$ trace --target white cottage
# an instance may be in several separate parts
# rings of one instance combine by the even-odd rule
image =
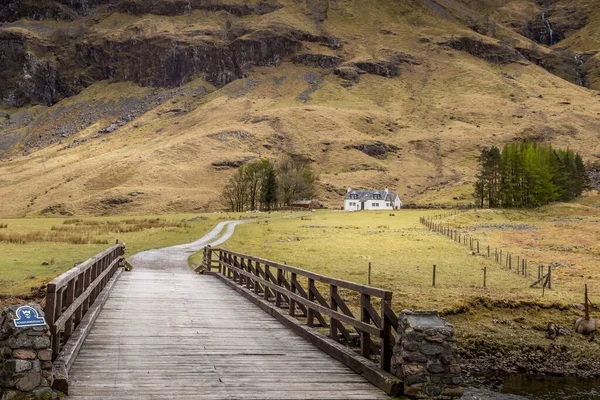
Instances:
[[[387,188],[383,190],[359,190],[348,188],[344,203],[344,210],[354,211],[359,210],[398,210],[401,208],[402,204],[398,194],[390,192]]]

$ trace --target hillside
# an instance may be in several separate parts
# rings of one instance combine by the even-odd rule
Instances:
[[[283,151],[307,159],[319,175],[319,197],[329,206],[340,208],[345,187],[391,187],[407,202],[470,202],[478,151],[483,147],[527,137],[580,151],[589,164],[600,158],[599,122],[600,52],[600,4],[592,0],[527,1],[476,0],[247,0],[67,0],[53,1],[11,0],[0,12],[0,181],[0,216],[140,214],[212,210],[222,207],[218,193],[237,165],[258,157],[276,159]]]

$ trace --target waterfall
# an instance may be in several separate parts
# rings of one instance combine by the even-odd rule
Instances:
[[[585,83],[582,75],[579,69],[583,64],[584,66],[584,61],[580,59],[580,54],[575,54],[574,59],[577,65],[574,69],[578,79],[579,85],[585,87]]]
[[[546,18],[546,14],[544,13],[541,15],[542,21],[547,28],[549,33],[549,46],[552,46],[554,41],[553,37],[554,33],[551,24]]]

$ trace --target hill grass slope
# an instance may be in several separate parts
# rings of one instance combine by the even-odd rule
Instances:
[[[24,0],[0,28],[0,91],[3,101],[0,123],[0,216],[9,217],[32,215],[97,215],[162,213],[211,210],[222,207],[219,192],[238,164],[256,158],[275,158],[287,152],[308,159],[319,175],[319,199],[337,208],[347,187],[389,187],[399,193],[405,202],[468,202],[480,148],[527,137],[580,151],[589,164],[600,158],[598,76],[600,7],[592,1],[450,1],[320,0],[234,1],[128,1],[51,2],[56,8],[31,11]],[[554,31],[552,45],[542,13]]]

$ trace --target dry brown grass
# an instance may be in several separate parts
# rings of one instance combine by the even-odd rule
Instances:
[[[556,147],[569,147],[581,152],[588,161],[600,153],[600,143],[597,139],[597,116],[600,110],[595,93],[567,82],[527,62],[499,66],[437,44],[453,36],[474,33],[427,10],[409,11],[410,6],[402,2],[355,0],[330,8],[329,18],[322,24],[324,31],[341,37],[345,45],[338,53],[347,60],[382,60],[396,50],[415,55],[422,63],[417,66],[401,65],[401,76],[392,79],[362,74],[360,83],[343,89],[340,78],[324,70],[295,65],[286,59],[278,67],[257,67],[247,76],[202,98],[177,97],[151,111],[102,140],[91,140],[73,149],[58,152],[58,145],[0,164],[0,216],[36,215],[46,207],[62,203],[75,215],[134,215],[209,210],[221,207],[219,191],[233,171],[216,171],[211,162],[256,157],[277,158],[283,152],[302,154],[312,160],[323,190],[316,196],[330,206],[341,207],[341,196],[325,187],[341,190],[347,187],[389,187],[400,194],[405,203],[452,202],[455,196],[468,203],[479,147],[501,144],[546,128],[555,133],[549,138]],[[146,34],[172,36],[201,25],[219,25],[220,21],[208,21],[200,12],[197,19],[119,16],[96,28],[99,40],[106,34],[125,35],[127,28],[137,24]],[[285,24],[308,31],[316,29],[297,3],[285,0],[286,11],[249,19],[243,23],[270,26]],[[100,82],[61,104],[70,104],[106,93],[114,97],[124,90],[146,92],[132,84]],[[401,148],[382,161],[345,147],[378,140]],[[308,72],[316,73],[321,79],[307,103],[298,100],[298,95],[312,87],[303,77]],[[130,203],[108,208],[101,202],[107,198],[122,197],[133,191],[144,191]],[[242,129],[253,136],[246,139],[216,140],[215,133]],[[186,103],[192,104],[191,111],[183,116],[163,112]],[[93,136],[101,126],[97,124],[82,131],[81,137]],[[251,123],[254,117],[267,117],[262,123]],[[485,7],[500,7],[500,3],[487,2]],[[207,86],[200,79],[188,85]],[[384,27],[397,35],[382,34]]]
[[[108,244],[108,240],[104,239],[100,239],[91,234],[76,234],[69,231],[39,232],[19,233],[0,233],[0,243],[23,244],[34,242],[57,242],[73,244]]]

